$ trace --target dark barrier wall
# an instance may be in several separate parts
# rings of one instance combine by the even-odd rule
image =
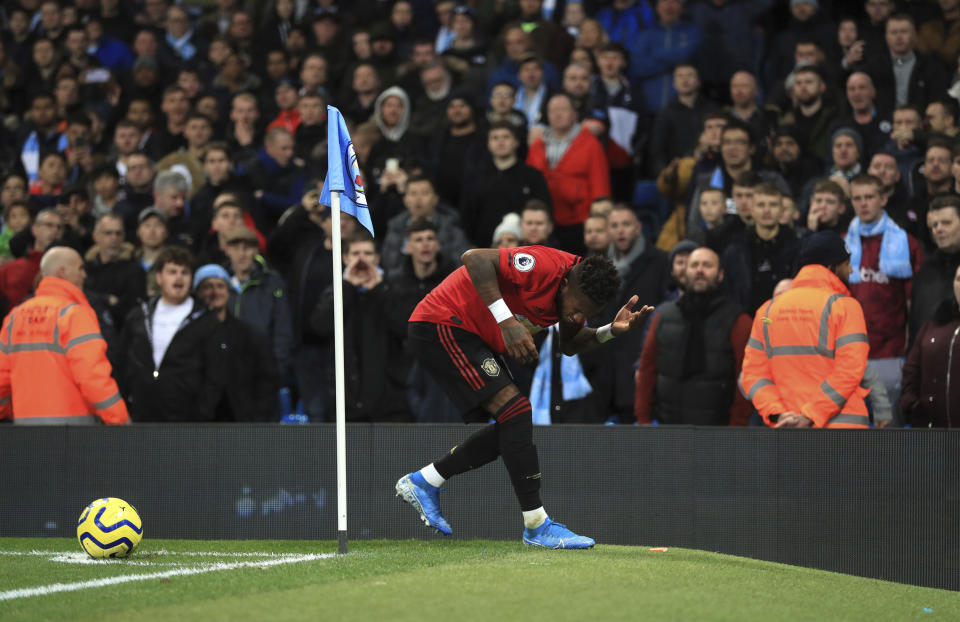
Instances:
[[[689,547],[934,587],[960,590],[960,432],[915,430],[847,431],[606,427],[541,427],[534,431],[544,474],[544,504],[553,517],[602,543]],[[82,507],[99,496],[118,496],[134,504],[144,517],[146,537],[202,539],[336,539],[335,429],[331,426],[139,426],[120,428],[72,427],[46,428],[4,426],[0,431],[0,536],[72,536]],[[394,495],[395,479],[443,453],[470,433],[466,426],[350,425],[348,429],[349,537],[353,538],[434,538]],[[520,539],[522,523],[505,470],[498,462],[449,482],[441,504],[459,538]]]

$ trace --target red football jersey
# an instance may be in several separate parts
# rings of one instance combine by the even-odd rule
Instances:
[[[561,282],[570,269],[580,261],[581,257],[562,251],[542,246],[527,246],[500,250],[498,285],[504,301],[520,322],[533,334],[558,322],[557,295]],[[465,267],[460,267],[423,298],[410,317],[411,322],[422,321],[455,327],[477,334],[496,353],[506,352],[499,326],[476,290]]]

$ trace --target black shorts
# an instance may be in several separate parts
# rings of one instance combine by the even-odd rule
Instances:
[[[513,379],[502,357],[492,352],[488,345],[476,334],[453,327],[426,322],[410,322],[408,326],[409,348],[434,379],[442,385],[453,402],[464,413],[475,409],[494,396],[502,389],[513,384]]]

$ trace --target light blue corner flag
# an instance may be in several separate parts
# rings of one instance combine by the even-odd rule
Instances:
[[[353,144],[344,120],[338,109],[328,105],[328,169],[320,199],[320,204],[331,206],[331,191],[340,191],[340,211],[352,215],[374,236],[374,231],[370,213],[365,195],[364,187]]]

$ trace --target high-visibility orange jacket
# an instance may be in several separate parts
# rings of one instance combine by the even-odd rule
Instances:
[[[111,375],[111,366],[106,355],[106,343],[100,333],[97,317],[83,293],[76,286],[61,278],[48,276],[42,279],[33,298],[14,308],[4,321],[0,333],[0,418],[13,418],[14,423],[47,424],[72,424],[93,423],[98,419],[108,424],[126,424],[129,420],[127,408]]]
[[[859,388],[870,352],[862,307],[839,278],[822,265],[808,265],[799,271],[790,290],[763,304],[756,314],[746,349],[740,379],[740,390],[753,404],[768,425],[774,425],[769,417],[789,412],[799,413],[810,419],[815,427],[844,428],[866,428],[870,424],[864,398],[870,391]]]

